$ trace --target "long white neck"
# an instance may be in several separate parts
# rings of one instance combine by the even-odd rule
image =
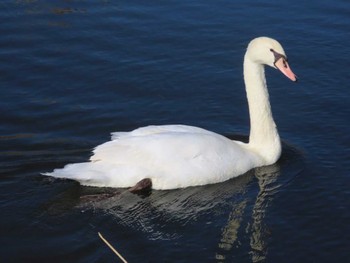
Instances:
[[[250,60],[246,54],[244,61],[244,78],[249,108],[250,120],[250,128],[249,147],[262,157],[265,166],[276,162],[280,156],[281,152],[281,144],[276,125],[273,119],[265,77],[264,66]]]

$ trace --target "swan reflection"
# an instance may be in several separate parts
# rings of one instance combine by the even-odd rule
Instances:
[[[240,231],[249,237],[251,262],[259,262],[264,260],[267,252],[267,239],[269,235],[268,227],[265,225],[264,221],[266,210],[273,199],[275,193],[280,186],[276,181],[280,173],[280,168],[278,164],[254,169],[254,174],[258,181],[259,189],[256,199],[251,210],[246,208],[249,202],[247,200],[243,200],[232,209],[227,223],[222,232],[221,239],[218,245],[219,251],[216,255],[217,262],[224,262],[226,259],[226,255],[233,254],[229,252],[236,246],[237,247],[241,245],[240,240],[238,235],[240,228],[243,228],[242,221],[245,213],[250,213],[250,220],[248,215],[246,228]]]
[[[253,262],[259,262],[265,259],[267,251],[267,240],[269,236],[269,230],[264,220],[267,209],[273,199],[275,194],[283,183],[281,180],[277,181],[280,171],[279,164],[255,169],[244,175],[223,183],[218,184],[167,191],[154,191],[148,196],[144,197],[133,194],[119,188],[119,193],[109,198],[88,203],[89,207],[112,216],[117,224],[142,233],[150,240],[183,240],[195,236],[197,240],[205,240],[219,234],[217,246],[212,256],[218,262],[231,262],[233,257],[243,257],[239,253],[249,251],[249,259]],[[220,228],[221,234],[217,232]]]

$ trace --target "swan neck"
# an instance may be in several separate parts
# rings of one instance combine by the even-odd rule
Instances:
[[[244,61],[244,78],[248,102],[250,118],[250,127],[249,146],[259,154],[264,161],[264,165],[268,165],[277,161],[281,153],[281,144],[276,125],[272,115],[268,92],[266,82],[264,67],[262,64],[250,60],[246,54]]]

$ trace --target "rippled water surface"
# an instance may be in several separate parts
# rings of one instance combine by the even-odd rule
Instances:
[[[0,262],[117,262],[117,258],[96,234],[100,231],[129,262],[345,262],[349,259],[350,137],[349,117],[350,3],[344,0],[330,1],[195,1],[77,1],[3,0],[0,4],[0,205],[1,211]],[[144,125],[181,123],[206,128],[233,138],[245,138],[249,132],[249,119],[242,76],[242,61],[247,43],[253,38],[262,35],[274,37],[282,43],[288,55],[291,66],[301,80],[296,85],[271,68],[266,70],[273,112],[283,143],[283,155],[275,165],[259,168],[224,183],[169,191],[152,191],[150,195],[140,196],[118,189],[84,187],[75,182],[44,177],[40,174],[71,163],[86,161],[95,146],[110,139],[110,132],[131,130]]]

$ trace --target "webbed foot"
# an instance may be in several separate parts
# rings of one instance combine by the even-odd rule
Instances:
[[[150,178],[146,178],[144,179],[143,179],[137,183],[132,187],[128,189],[131,193],[138,193],[150,191],[152,188],[152,182]]]

